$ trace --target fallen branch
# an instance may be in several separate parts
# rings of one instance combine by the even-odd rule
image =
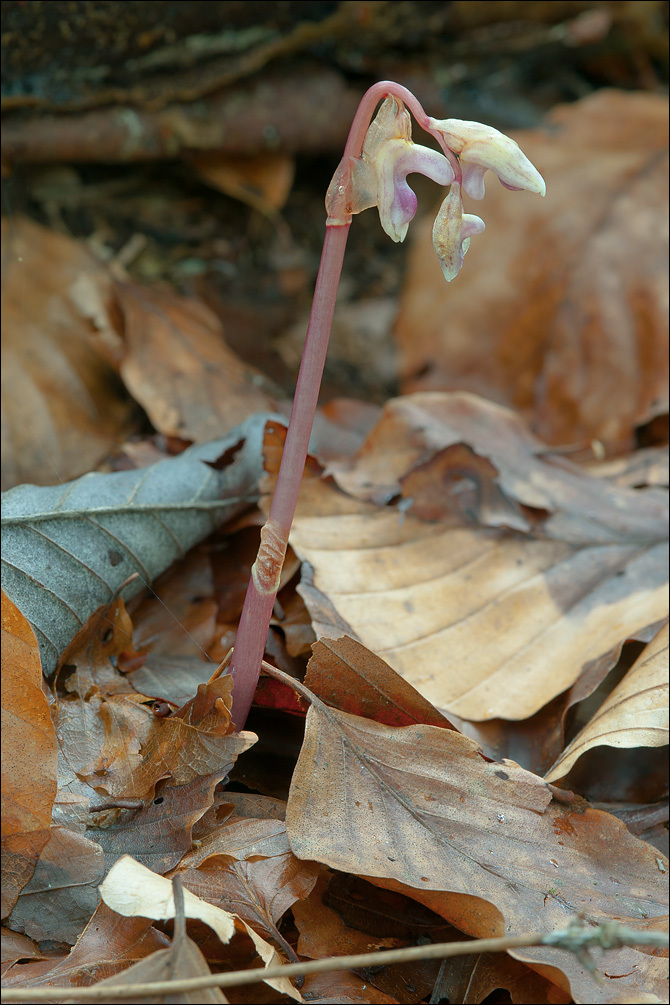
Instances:
[[[520,947],[547,946],[573,952],[595,973],[593,961],[588,955],[589,948],[598,947],[604,950],[640,946],[667,948],[669,944],[668,933],[659,931],[636,931],[612,921],[593,928],[585,928],[578,918],[565,928],[544,934],[535,934],[420,946],[324,959],[310,962],[240,971],[189,979],[111,986],[103,983],[86,988],[66,988],[54,986],[39,988],[11,989],[1,992],[0,1001],[8,1003],[53,1001],[61,990],[66,993],[59,999],[64,1002],[111,1002],[125,999],[135,1001],[141,998],[167,994],[185,993],[213,987],[222,988],[256,983],[280,977],[290,977],[431,959],[445,959],[451,957],[503,951]]]

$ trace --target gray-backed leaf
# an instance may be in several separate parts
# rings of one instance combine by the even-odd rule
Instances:
[[[126,598],[134,595],[222,522],[239,512],[253,497],[261,470],[261,443],[266,414],[255,415],[219,440],[191,447],[176,457],[167,459],[143,469],[105,474],[91,473],[69,483],[48,487],[21,484],[3,495],[2,540],[3,585],[6,592],[32,624],[38,639],[45,674],[53,672],[61,653],[94,610],[109,600],[131,573],[139,575],[124,591]],[[210,464],[220,459],[224,459],[220,470]]]

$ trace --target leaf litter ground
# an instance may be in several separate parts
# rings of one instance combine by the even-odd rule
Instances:
[[[275,389],[229,355],[216,320],[200,303],[113,282],[87,259],[75,257],[72,274],[54,281],[67,289],[67,316],[95,327],[98,353],[83,382],[100,380],[101,359],[149,414],[159,437],[124,447],[125,473],[88,475],[68,486],[15,489],[6,499],[8,564],[20,570],[5,581],[16,605],[3,599],[3,762],[3,954],[6,987],[70,987],[103,979],[144,980],[126,968],[150,962],[151,974],[228,970],[277,961],[431,941],[456,938],[553,929],[580,912],[588,925],[613,917],[641,929],[664,926],[667,858],[619,819],[662,820],[667,788],[660,757],[667,742],[667,654],[664,490],[668,481],[656,459],[629,455],[626,468],[573,466],[530,434],[513,413],[471,395],[435,393],[396,398],[381,411],[347,400],[324,410],[316,436],[322,463],[310,462],[266,654],[284,675],[263,677],[249,726],[259,734],[235,730],[225,680],[206,682],[232,642],[261,518],[248,508],[257,490],[263,417],[235,430],[238,420],[276,404]],[[448,967],[441,986],[471,1002],[502,986],[518,1001],[663,1001],[666,962],[657,952],[627,948],[598,959],[603,985],[566,953],[539,947],[480,962],[478,970]],[[137,886],[114,871],[128,855],[158,879],[178,872],[191,894],[235,919],[228,944],[199,922],[188,921],[198,958],[180,936],[169,950],[169,921],[126,916],[98,899],[103,877],[117,895]],[[309,978],[301,993],[309,1001],[418,1001],[430,995],[438,971],[407,964],[404,969]],[[632,781],[625,800],[604,813],[584,800],[593,752],[613,749],[654,757],[643,804]],[[66,460],[68,413],[58,427],[57,464],[70,479],[98,464],[115,436],[104,424],[80,468]],[[155,593],[130,602],[130,617],[114,594],[134,571],[147,583],[177,561]],[[649,404],[642,398],[619,415],[613,440],[628,445]],[[300,999],[300,989],[227,990],[230,1001]],[[265,429],[266,493],[275,473],[282,426],[275,420]],[[611,669],[629,638],[647,645],[615,686]],[[175,437],[198,442],[211,436],[212,407],[227,438],[182,454]],[[200,362],[185,387],[175,383],[177,350]],[[110,401],[120,444],[128,428],[127,400]],[[202,383],[212,365],[227,372],[231,385]],[[156,367],[138,334],[145,326],[155,340]],[[595,691],[602,699],[581,724],[578,714]],[[175,512],[168,522],[155,511],[167,494]],[[534,428],[558,429],[554,416],[542,413]],[[139,521],[151,522],[157,541],[149,546]],[[57,253],[67,263],[74,250],[64,238]],[[31,459],[17,439],[18,469]],[[504,756],[525,729],[518,757]],[[28,226],[18,234],[28,248],[36,236]],[[319,638],[304,676],[312,632]],[[35,331],[47,324],[36,301]],[[606,429],[600,410],[592,428]],[[563,437],[579,440],[575,425]]]

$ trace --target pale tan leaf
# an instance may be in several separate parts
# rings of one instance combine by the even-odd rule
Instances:
[[[105,904],[117,913],[127,917],[140,917],[165,920],[175,917],[175,908],[171,881],[154,873],[136,861],[130,856],[124,855],[111,869],[100,888],[100,893]],[[185,917],[199,919],[212,928],[223,943],[227,944],[233,936],[235,928],[233,915],[211,905],[186,890],[184,890]]]
[[[565,776],[580,757],[595,746],[604,745],[612,747],[663,746],[668,745],[668,625],[667,622],[645,649],[621,682],[612,692],[578,736],[573,740],[545,777],[547,781],[554,781]]]
[[[540,541],[503,531],[425,524],[387,508],[379,509],[350,501],[349,512],[340,512],[344,500],[325,490],[312,514],[302,508],[290,533],[293,548],[313,568],[313,580],[300,586],[318,637],[354,636],[379,655],[437,708],[476,722],[492,718],[525,719],[575,682],[584,667],[640,628],[665,617],[667,609],[665,546],[613,545],[578,548],[559,541]]]

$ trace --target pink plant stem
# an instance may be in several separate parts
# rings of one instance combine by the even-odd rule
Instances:
[[[237,729],[243,728],[252,702],[261,667],[271,617],[296,506],[314,418],[332,323],[336,296],[351,218],[344,213],[344,218],[328,222],[299,375],[277,482],[268,520],[262,531],[258,556],[254,564],[237,633],[231,668],[234,680],[232,717]],[[431,128],[429,118],[414,95],[402,86],[390,81],[382,81],[372,86],[362,98],[351,126],[343,158],[359,157],[374,113],[380,101],[391,94],[407,105],[419,125],[434,135],[459,174],[458,165],[439,133]]]
[[[238,729],[243,728],[252,702],[261,667],[268,631],[291,526],[297,503],[322,377],[349,228],[348,224],[327,227],[299,375],[278,477],[268,521],[262,533],[261,547],[247,591],[236,639],[231,669],[234,680],[232,717]]]

